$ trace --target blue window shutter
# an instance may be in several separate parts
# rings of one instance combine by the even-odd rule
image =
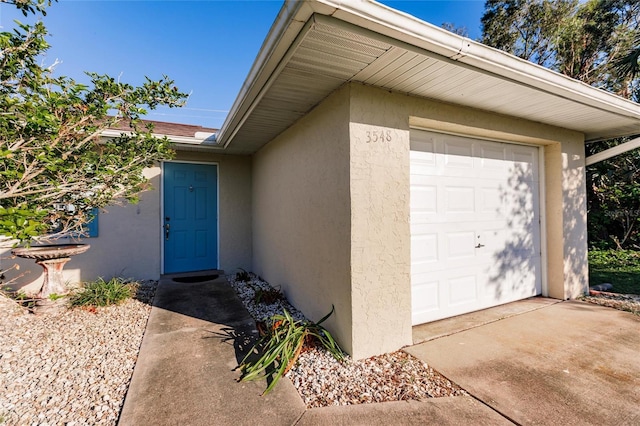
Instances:
[[[98,237],[99,233],[99,209],[95,208],[90,211],[91,216],[93,216],[92,220],[85,224],[85,230],[89,238],[90,237]]]

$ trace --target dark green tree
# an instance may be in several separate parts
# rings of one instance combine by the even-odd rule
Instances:
[[[79,231],[90,217],[90,210],[125,200],[135,201],[138,193],[149,186],[142,169],[173,154],[168,139],[153,137],[152,129],[141,120],[148,110],[161,105],[172,107],[181,106],[186,98],[166,76],[156,81],[147,78],[144,84],[137,87],[97,73],[88,73],[90,84],[85,85],[63,76],[56,76],[52,66],[41,66],[42,55],[49,47],[46,28],[41,20],[31,25],[16,22],[14,30],[0,33],[0,246],[53,237],[72,231]],[[25,16],[45,16],[48,4],[43,0],[0,0],[21,10]],[[120,123],[130,127],[131,131],[110,140],[100,136],[104,130]]]
[[[640,73],[640,34],[637,34],[633,45],[615,64],[617,71],[622,75],[630,77],[633,79],[637,77]]]
[[[562,73],[591,85],[608,90],[635,101],[639,101],[640,13],[640,3],[636,0],[588,0],[584,2],[573,0],[487,0],[482,20],[483,30],[482,42]],[[589,240],[592,245],[615,247],[627,247],[640,244],[640,186],[637,182],[640,177],[640,153],[633,151],[596,164],[587,168],[587,192],[589,231]],[[588,156],[629,140],[623,139],[588,144],[586,149]]]
[[[484,44],[506,51],[514,55],[543,66],[554,66],[556,51],[554,46],[559,36],[560,31],[564,24],[570,17],[578,2],[577,0],[536,1],[526,0],[487,0],[485,4],[485,12],[481,20],[483,33],[481,40]]]

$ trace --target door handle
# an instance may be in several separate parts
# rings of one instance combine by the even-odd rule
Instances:
[[[171,224],[167,223],[164,225],[165,233],[165,240],[167,240],[169,239],[170,225]]]

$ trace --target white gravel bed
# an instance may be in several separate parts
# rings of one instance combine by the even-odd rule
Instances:
[[[292,381],[308,408],[335,405],[348,405],[378,402],[408,400],[423,400],[427,398],[466,395],[465,391],[438,373],[423,362],[403,351],[399,351],[357,361],[348,357],[342,362],[337,361],[326,350],[317,347],[311,350],[301,353],[297,363],[286,375]],[[265,321],[272,315],[281,313],[285,307],[296,319],[304,319],[304,315],[284,299],[271,304],[256,303],[256,291],[269,291],[271,286],[251,273],[251,280],[247,283],[235,280],[235,274],[228,277],[229,281],[252,316],[257,321]]]
[[[592,294],[583,297],[582,299],[590,303],[596,304],[630,312],[640,316],[640,295],[621,294],[608,292],[592,292]]]
[[[0,425],[115,425],[119,415],[133,371],[151,307],[149,303],[158,284],[154,281],[143,282],[139,296],[141,300],[129,300],[120,305],[92,310],[75,309],[53,314],[33,315],[6,298],[0,296]]]

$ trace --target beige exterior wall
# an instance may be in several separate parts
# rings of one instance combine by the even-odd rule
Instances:
[[[310,319],[318,320],[335,305],[335,312],[325,324],[338,340],[344,349],[351,353],[353,349],[351,329],[350,199],[349,186],[349,90],[341,90],[331,96],[311,112],[256,153],[253,159],[253,270],[275,286],[280,286],[289,300]]]
[[[254,271],[275,285],[281,285],[291,302],[312,319],[320,317],[334,303],[337,315],[328,323],[342,346],[356,359],[395,350],[411,343],[411,305],[409,199],[409,167],[410,129],[414,127],[507,142],[524,143],[543,147],[543,182],[541,191],[545,252],[547,258],[543,294],[558,298],[574,297],[586,291],[586,222],[583,135],[572,131],[472,109],[411,97],[352,83],[341,89],[256,154],[253,163],[253,229]]]
[[[363,358],[395,350],[412,343],[411,319],[410,257],[409,196],[409,159],[410,137],[407,115],[399,114],[395,102],[388,103],[389,97],[383,92],[356,85],[352,86],[350,135],[351,139],[351,175],[352,289],[354,358]]]
[[[588,253],[587,228],[586,177],[584,138],[578,140],[577,138],[572,140],[565,140],[562,144],[562,179],[563,211],[564,265],[563,269],[564,275],[563,297],[557,297],[564,299],[576,298],[588,292],[588,264],[587,257]]]
[[[584,144],[584,135],[579,132],[454,105],[419,99],[355,85],[354,91],[372,92],[370,96],[384,99],[384,107],[389,111],[395,111],[400,117],[409,117],[408,126],[506,142],[523,143],[542,147],[544,159],[542,189],[544,234],[542,238],[546,255],[546,284],[543,288],[543,295],[560,299],[576,298],[588,291],[586,192],[586,174]]]
[[[145,172],[154,189],[141,193],[139,204],[109,207],[99,214],[99,237],[82,240],[92,246],[89,251],[72,258],[65,268],[65,279],[70,283],[91,280],[100,276],[107,278],[118,276],[140,279],[157,279],[161,273],[161,167],[148,168]],[[220,268],[231,272],[240,267],[247,269],[251,267],[251,158],[247,156],[235,156],[217,155],[198,152],[179,152],[175,161],[190,161],[218,163],[219,189],[219,238]],[[30,260],[10,259],[10,249],[5,249],[0,254],[2,258],[2,267],[6,268],[16,263],[20,265],[20,271],[12,270],[5,274],[7,280],[24,273],[15,283],[15,287],[30,291],[36,291],[42,283],[42,268]]]

